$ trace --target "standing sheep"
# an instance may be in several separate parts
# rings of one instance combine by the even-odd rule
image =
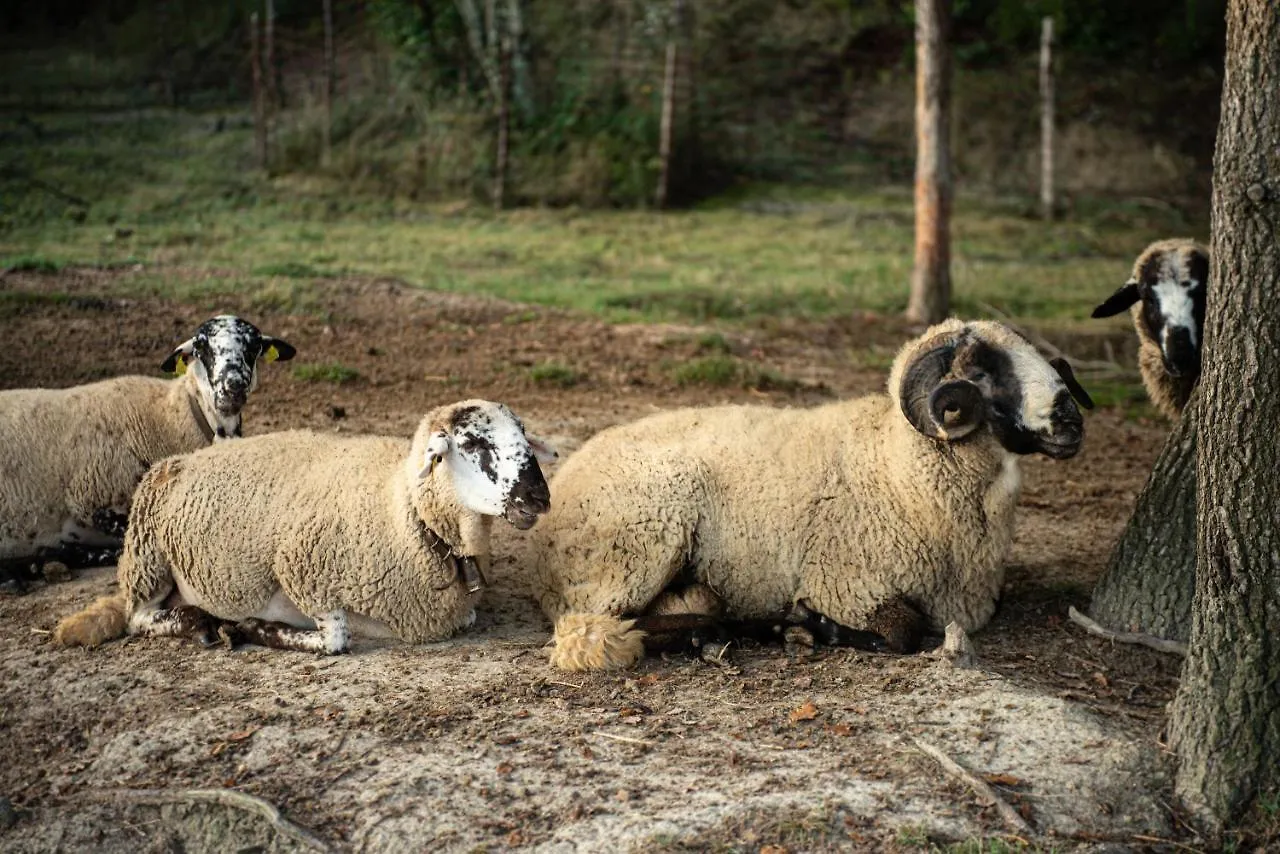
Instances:
[[[119,565],[121,591],[60,622],[54,636],[58,644],[94,646],[124,634],[171,635],[210,632],[206,616],[240,623],[230,630],[233,638],[276,647],[333,654],[347,651],[351,636],[394,637],[413,643],[442,639],[473,621],[494,516],[503,516],[518,529],[528,529],[549,507],[549,492],[535,456],[542,446],[526,437],[521,421],[501,404],[469,399],[427,413],[412,441],[377,436],[341,437],[298,431],[270,434],[212,447],[158,464],[140,483]]]
[[[1153,403],[1172,421],[1179,417],[1199,379],[1209,266],[1208,248],[1190,239],[1169,239],[1152,243],[1137,257],[1130,280],[1091,313],[1094,318],[1111,317],[1130,307],[1139,340],[1139,365],[1144,384]]]
[[[670,411],[603,431],[567,460],[553,482],[558,504],[533,536],[536,595],[556,626],[552,664],[570,670],[626,668],[643,655],[643,634],[629,618],[726,612],[732,618],[771,618],[797,606],[856,629],[904,607],[938,631],[953,620],[971,632],[988,622],[1000,594],[1020,483],[1017,455],[1037,452],[1058,460],[1074,456],[1083,440],[1083,422],[1072,396],[1091,406],[1064,363],[1050,366],[1023,337],[996,323],[952,320],[937,325],[899,351],[890,376],[888,392],[802,411],[738,406]]]
[[[162,458],[194,450],[241,433],[241,411],[256,383],[259,362],[292,359],[296,350],[283,340],[262,335],[253,324],[226,314],[201,323],[194,336],[175,348],[161,368],[181,375],[173,381],[132,375],[65,389],[23,389],[0,392],[0,446],[5,450],[0,465],[0,572],[19,585],[35,563],[57,560],[74,567],[110,563],[117,556],[133,490],[149,467]]]

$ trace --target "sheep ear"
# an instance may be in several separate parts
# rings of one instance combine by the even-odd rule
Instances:
[[[433,473],[435,467],[450,450],[452,445],[449,435],[444,432],[437,432],[431,436],[427,444],[423,466],[418,475],[419,479],[425,479]]]
[[[542,464],[549,464],[554,462],[559,459],[559,454],[550,444],[539,438],[530,435],[526,435],[526,439],[538,462]]]
[[[1091,315],[1092,318],[1103,318],[1113,316],[1129,308],[1140,299],[1136,280],[1130,280],[1105,301],[1094,309]]]
[[[175,373],[180,376],[186,372],[187,365],[193,353],[195,339],[191,338],[179,345],[161,365],[161,371],[168,373]]]
[[[1094,404],[1090,396],[1076,378],[1070,365],[1064,358],[1057,357],[1050,360],[1050,364],[1063,380],[1072,397],[1083,407],[1090,410],[1094,409]]]
[[[264,347],[262,357],[266,362],[285,361],[292,359],[296,354],[296,349],[291,345],[281,339],[263,336],[263,343]]]

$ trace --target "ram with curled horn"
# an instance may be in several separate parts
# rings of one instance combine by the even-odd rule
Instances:
[[[786,623],[798,614],[827,641],[868,641],[898,652],[917,649],[924,631],[940,632],[952,620],[972,632],[990,620],[1000,595],[1020,486],[1019,455],[1038,453],[1060,460],[1076,454],[1083,441],[1083,420],[1075,400],[1091,405],[1066,364],[1052,365],[1024,338],[1001,324],[952,319],[904,346],[895,360],[886,393],[804,410],[735,406],[671,411],[603,431],[567,460],[552,482],[557,504],[534,533],[535,593],[556,627],[552,663],[568,670],[628,667],[673,622],[717,621],[731,626],[756,621]]]

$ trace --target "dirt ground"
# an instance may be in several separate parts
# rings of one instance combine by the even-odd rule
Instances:
[[[495,582],[473,631],[446,643],[420,647],[360,642],[352,655],[330,658],[253,648],[205,650],[186,640],[127,640],[93,651],[53,649],[47,635],[57,619],[110,590],[113,570],[97,570],[0,601],[0,844],[6,851],[579,850],[907,851],[996,836],[1059,850],[1141,850],[1188,837],[1169,806],[1170,777],[1160,734],[1180,661],[1089,637],[1064,618],[1069,605],[1084,605],[1167,428],[1102,409],[1087,416],[1086,448],[1067,463],[1029,458],[1008,584],[997,619],[974,639],[979,666],[961,669],[930,655],[900,657],[834,649],[799,657],[774,646],[736,649],[722,664],[655,658],[622,675],[566,675],[546,664],[548,625],[525,591],[519,532],[497,525]],[[912,333],[897,320],[862,315],[835,322],[772,322],[725,335],[736,355],[799,383],[773,392],[677,386],[669,368],[697,354],[699,329],[618,325],[485,299],[427,293],[390,281],[320,283],[306,315],[261,311],[247,298],[194,304],[124,299],[117,274],[66,270],[55,276],[10,273],[0,284],[14,298],[0,308],[0,387],[74,384],[125,372],[153,373],[170,348],[208,315],[230,309],[298,347],[298,363],[342,362],[360,373],[346,384],[300,380],[284,365],[267,366],[244,419],[248,434],[293,427],[407,435],[432,405],[474,395],[506,402],[565,455],[599,429],[658,409],[730,401],[799,406],[880,389],[893,348]],[[1033,833],[1013,833],[994,807],[923,754],[917,743],[934,746],[994,787],[1028,822]],[[528,368],[549,360],[573,367],[581,378],[569,388],[535,383]]]

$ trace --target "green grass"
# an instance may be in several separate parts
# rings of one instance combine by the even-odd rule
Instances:
[[[582,373],[568,366],[555,362],[545,362],[529,369],[529,377],[536,384],[543,386],[552,386],[562,388],[570,388],[585,379]]]
[[[53,274],[62,270],[65,265],[63,262],[37,254],[6,258],[0,261],[0,269],[10,272],[31,272],[47,274]]]
[[[0,174],[0,257],[49,261],[48,272],[65,263],[97,265],[144,264],[143,289],[160,295],[191,296],[191,291],[264,293],[264,307],[307,311],[312,279],[336,274],[396,278],[425,288],[483,294],[587,312],[614,321],[751,322],[764,318],[837,316],[861,309],[894,314],[905,307],[912,256],[912,200],[909,186],[748,187],[694,210],[671,212],[526,209],[495,215],[483,205],[427,203],[364,195],[328,178],[266,177],[253,170],[250,131],[244,115],[149,109],[87,112],[15,113],[0,112],[0,135],[6,139],[7,170]],[[1205,225],[1181,222],[1174,211],[1093,203],[1086,218],[1046,224],[1026,217],[1027,201],[959,193],[954,220],[954,306],[962,316],[988,316],[991,308],[1017,318],[1082,318],[1126,276],[1133,256],[1149,239],[1174,233],[1205,234]],[[165,283],[165,271],[180,267],[186,284]],[[66,199],[66,195],[88,202],[87,209]]]
[[[339,363],[325,363],[323,364],[301,364],[294,367],[291,373],[295,379],[310,382],[327,382],[335,384],[345,384],[358,379],[359,373],[354,369]]]
[[[802,388],[802,383],[773,371],[722,353],[699,357],[671,365],[667,371],[678,386],[701,386],[722,388],[736,386],[764,391],[794,392]]]

